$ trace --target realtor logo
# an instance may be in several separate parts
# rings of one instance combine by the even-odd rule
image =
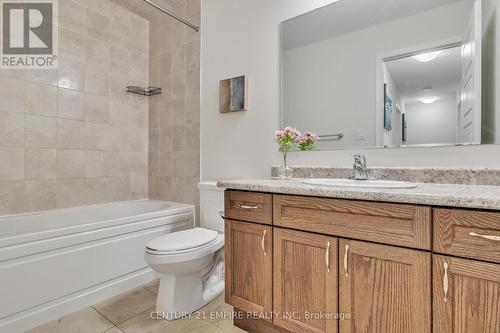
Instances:
[[[0,68],[5,69],[53,69],[57,68],[57,0],[34,1],[6,0],[1,1],[1,17],[2,21],[1,28],[2,43]]]

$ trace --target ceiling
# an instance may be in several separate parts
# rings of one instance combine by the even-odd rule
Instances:
[[[365,29],[369,27],[404,17],[410,16],[420,12],[447,5],[460,1],[462,0],[337,0],[330,4],[315,10],[288,20],[282,23],[282,47],[286,50],[320,41],[325,40],[354,31]]]
[[[411,104],[419,101],[420,98],[424,96],[424,88],[428,87],[432,88],[432,95],[441,98],[449,98],[456,95],[460,85],[461,79],[461,48],[459,46],[452,48],[440,51],[439,55],[433,60],[428,62],[421,62],[417,60],[412,56],[395,60],[385,62],[385,65],[405,104]]]

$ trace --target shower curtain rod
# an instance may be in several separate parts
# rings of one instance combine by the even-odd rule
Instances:
[[[143,0],[143,1],[159,10],[175,19],[180,22],[188,26],[198,32],[199,32],[200,28],[178,16],[175,14],[167,10],[160,6],[149,0]]]

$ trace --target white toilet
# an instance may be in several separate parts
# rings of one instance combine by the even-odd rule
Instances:
[[[216,182],[201,182],[198,186],[200,194],[200,218],[201,228],[190,229],[168,234],[155,239],[149,242],[146,247],[145,260],[152,269],[161,274],[160,284],[156,306],[156,310],[164,318],[170,320],[176,319],[186,315],[204,306],[222,293],[224,289],[224,254],[223,250],[224,240],[224,222],[218,211],[223,211],[224,201],[224,190],[216,187]]]

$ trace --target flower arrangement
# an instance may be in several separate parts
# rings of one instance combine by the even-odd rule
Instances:
[[[296,128],[286,127],[282,130],[275,131],[275,140],[279,147],[279,151],[283,154],[282,164],[278,171],[279,177],[283,179],[288,179],[292,177],[292,168],[288,166],[287,155],[288,151],[296,145],[302,151],[309,151],[313,149],[316,142],[319,138],[315,133],[309,132],[300,133]]]
[[[312,132],[305,132],[299,137],[298,141],[298,145],[301,151],[309,151],[313,149],[314,147],[315,142],[319,140],[319,136]]]

